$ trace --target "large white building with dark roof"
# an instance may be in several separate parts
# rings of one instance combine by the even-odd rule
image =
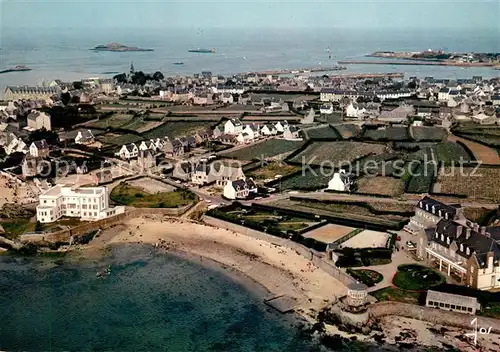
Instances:
[[[60,93],[60,87],[39,87],[17,86],[19,87],[11,86],[6,86],[4,93],[4,100],[8,101],[25,100],[43,100],[49,102],[53,96],[58,96]]]
[[[500,289],[500,243],[496,229],[481,226],[466,219],[460,208],[448,205],[428,197],[424,197],[417,205],[415,213],[405,230],[417,236],[417,256],[428,264],[465,285],[483,290]]]

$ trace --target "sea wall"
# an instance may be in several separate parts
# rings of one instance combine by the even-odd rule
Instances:
[[[20,236],[20,242],[25,243],[29,242],[41,245],[56,243],[69,243],[70,237],[83,235],[100,229],[103,230],[123,222],[126,219],[148,215],[179,216],[183,214],[195,204],[191,203],[191,204],[178,208],[127,208],[125,213],[120,214],[104,219],[91,222],[76,226],[72,228],[50,233],[45,233],[25,234]]]
[[[239,233],[261,240],[272,243],[295,250],[296,252],[312,262],[321,269],[326,272],[331,276],[342,282],[344,285],[348,285],[352,283],[356,283],[356,280],[346,273],[340,268],[336,267],[333,262],[327,259],[326,255],[308,248],[300,244],[287,239],[274,236],[236,224],[212,217],[204,215],[202,220],[207,224]]]
[[[439,309],[396,302],[378,302],[369,306],[369,312],[372,317],[377,318],[388,316],[398,316],[416,319],[432,323],[441,325],[445,327],[451,327],[462,328],[472,333],[474,326],[470,323],[477,317],[477,328],[491,328],[491,332],[500,333],[500,320],[491,318],[447,311]]]

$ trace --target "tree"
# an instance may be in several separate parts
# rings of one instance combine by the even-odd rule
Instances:
[[[72,98],[70,93],[68,92],[66,92],[61,94],[61,102],[66,106],[70,103]]]
[[[125,73],[121,73],[121,74],[116,75],[112,78],[115,80],[119,83],[126,83],[127,81],[127,75]]]
[[[48,131],[43,128],[44,129],[34,131],[30,133],[29,138],[29,142],[32,143],[32,142],[44,139],[46,140],[48,144],[58,144],[59,140],[59,138],[58,134],[52,131]]]
[[[73,82],[73,87],[76,91],[77,90],[83,89],[83,83],[80,81],[77,81]]]
[[[158,81],[160,81],[164,79],[164,75],[159,71],[156,71],[153,75],[153,80]]]
[[[35,227],[35,232],[42,232],[43,228],[43,226],[40,222],[40,221],[37,220]]]
[[[416,89],[417,87],[417,83],[414,81],[410,81],[408,84],[408,88],[411,89]]]

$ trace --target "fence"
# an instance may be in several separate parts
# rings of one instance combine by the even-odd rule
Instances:
[[[358,282],[341,269],[336,267],[333,262],[327,259],[325,254],[317,252],[297,243],[284,238],[277,237],[239,225],[219,219],[205,215],[204,215],[202,220],[206,223],[213,226],[222,228],[239,233],[268,242],[293,249],[308,260],[311,260],[314,264],[334,278],[340,281],[346,286],[353,283]]]
[[[477,318],[477,328],[491,328],[491,332],[496,333],[500,333],[500,320],[486,317],[475,316],[432,308],[397,302],[379,302],[369,306],[369,311],[372,317],[379,318],[385,316],[399,316],[421,320],[447,327],[454,327],[464,329],[468,332],[473,332],[474,328],[472,324],[473,319]]]

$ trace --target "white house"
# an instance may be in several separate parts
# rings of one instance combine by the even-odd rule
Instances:
[[[229,121],[228,119],[224,125],[224,134],[230,134],[235,135],[239,134],[243,132],[243,125],[239,119],[230,119]]]
[[[43,223],[48,223],[56,221],[62,217],[78,217],[82,220],[90,221],[102,219],[124,212],[125,208],[121,207],[109,208],[108,190],[106,186],[96,187],[80,187],[60,185],[56,185],[39,196],[39,204],[36,209],[37,213],[37,220]]]
[[[315,112],[313,108],[311,108],[306,116],[303,117],[300,121],[301,124],[314,124]]]
[[[30,114],[27,117],[27,127],[31,130],[39,130],[44,129],[48,131],[52,130],[51,129],[51,119],[50,115],[46,114],[46,113],[35,110],[32,110]]]
[[[29,152],[31,156],[36,158],[39,157],[47,157],[49,154],[49,146],[45,139],[40,140],[32,142],[29,148]]]
[[[253,139],[256,139],[260,137],[260,135],[259,126],[255,124],[249,124],[244,126],[246,127],[243,129],[243,133],[246,133],[252,136]]]
[[[274,126],[270,124],[265,124],[261,129],[260,133],[265,136],[270,136],[275,135],[277,134],[277,130],[276,130],[275,126]]]
[[[252,179],[239,179],[234,181],[228,181],[224,187],[223,192],[224,197],[228,199],[246,199],[251,194],[257,192],[257,187]]]
[[[278,134],[279,133],[283,133],[285,129],[286,126],[288,126],[288,122],[286,120],[282,122],[280,121],[278,121],[274,126]]]
[[[138,155],[139,150],[137,146],[133,143],[125,145],[124,144],[118,153],[118,155],[123,159],[129,159],[137,157]]]
[[[285,140],[296,140],[301,139],[300,129],[296,126],[287,125],[284,130],[283,136]]]
[[[219,98],[222,103],[227,104],[232,104],[234,100],[233,95],[230,93],[223,93]]]
[[[336,172],[333,176],[333,178],[329,181],[328,186],[328,190],[331,190],[343,192],[349,192],[352,184],[353,183],[345,172],[344,170],[340,170],[340,172]]]
[[[94,136],[91,131],[92,130],[81,130],[83,131],[78,131],[78,133],[76,137],[75,138],[75,143],[78,144],[92,144],[95,140]]]
[[[150,140],[151,141],[142,141],[138,148],[140,152],[141,151],[152,150],[156,150],[156,146],[154,142]]]
[[[446,102],[450,99],[449,98],[450,89],[446,87],[440,89],[438,95],[438,101],[442,102]]]
[[[329,104],[324,104],[320,106],[320,114],[332,114],[334,110],[333,111],[333,106],[330,102]]]
[[[356,118],[362,118],[366,110],[364,107],[362,107],[356,103],[351,103],[347,106],[346,111],[346,115],[347,117]]]

